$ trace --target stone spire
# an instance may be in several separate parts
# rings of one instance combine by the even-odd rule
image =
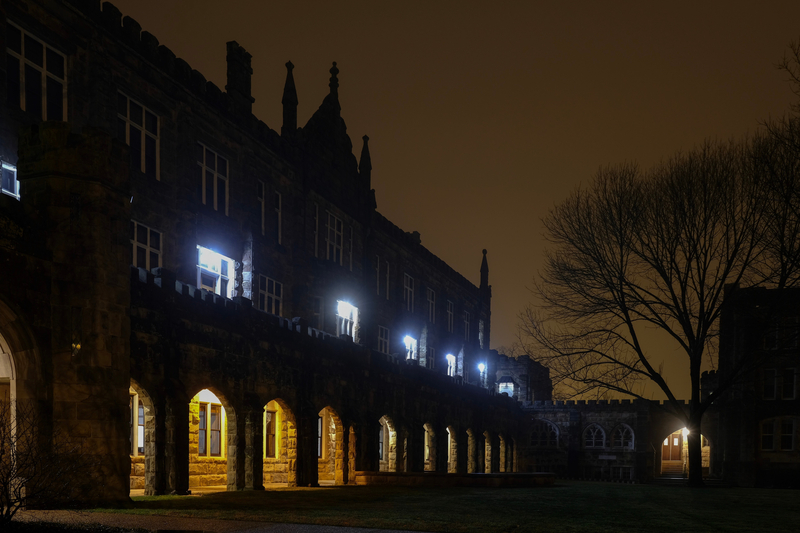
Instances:
[[[297,111],[298,99],[292,72],[294,66],[289,60],[285,65],[287,69],[287,75],[283,95],[281,102],[283,106],[283,124],[281,130],[281,135],[285,136],[293,134],[297,128]]]
[[[488,279],[489,275],[489,271],[487,259],[487,249],[482,249],[483,256],[482,261],[480,269],[480,289],[482,293],[489,289]]]
[[[338,78],[339,69],[336,67],[337,63],[333,61],[332,67],[330,70],[331,75],[329,84],[330,90],[330,94],[338,98],[338,89],[339,85]]]
[[[359,172],[362,177],[366,180],[368,186],[370,181],[371,175],[371,160],[368,143],[369,139],[367,135],[362,136],[363,142],[363,146],[361,154],[359,165]]]

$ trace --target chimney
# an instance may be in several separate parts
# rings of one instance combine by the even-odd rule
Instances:
[[[237,114],[249,115],[252,114],[252,104],[255,100],[251,95],[251,78],[253,71],[251,67],[251,55],[235,41],[227,42],[227,84],[225,88],[232,100],[234,109]]]

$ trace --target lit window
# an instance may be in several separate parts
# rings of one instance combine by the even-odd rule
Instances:
[[[261,232],[262,235],[265,235],[266,226],[265,185],[263,181],[257,181],[257,199],[259,204],[260,210]]]
[[[328,225],[326,242],[327,250],[326,258],[331,261],[340,265],[342,264],[343,224],[341,220],[330,212],[328,212]]]
[[[273,198],[275,222],[274,220],[275,230],[275,236],[276,244],[282,244],[282,198],[280,193],[275,192]]]
[[[322,459],[323,455],[323,417],[318,415],[317,432],[317,457]]]
[[[230,282],[230,278],[235,274],[234,263],[233,259],[226,257],[207,248],[197,245],[198,259],[197,284],[198,288],[205,289],[230,299],[233,294],[233,283]]]
[[[134,169],[139,170],[148,176],[157,179],[159,178],[159,117],[145,107],[119,91],[117,101],[118,123],[118,139],[128,145],[130,149],[131,165]]]
[[[614,448],[629,449],[633,449],[633,431],[627,426],[621,426],[616,428],[612,434],[612,443]]]
[[[411,359],[416,360],[418,357],[417,344],[417,340],[407,335],[404,339],[404,343],[406,350],[406,360]]]
[[[131,264],[137,267],[143,268],[150,270],[161,266],[162,236],[160,232],[155,230],[135,221],[131,221],[130,226],[130,240],[132,247],[132,259]]]
[[[145,451],[145,416],[146,410],[144,404],[140,401],[137,393],[131,387],[129,396],[130,422],[130,440],[131,446],[130,451],[130,455],[134,456],[139,455],[144,455]]]
[[[470,313],[466,311],[464,313],[464,337],[465,341],[469,341],[470,337]]]
[[[514,391],[514,383],[510,382],[503,382],[498,384],[498,393],[501,394],[506,393],[509,397],[513,397]]]
[[[447,304],[447,331],[451,333],[454,331],[454,303],[448,299]]]
[[[431,323],[435,324],[435,311],[436,295],[434,290],[430,288],[427,288],[428,315],[428,319]]]
[[[338,336],[350,336],[355,342],[355,333],[358,314],[358,309],[351,304],[347,302],[339,300],[337,304],[337,330]]]
[[[592,425],[587,427],[583,435],[584,447],[589,448],[602,448],[605,444],[605,435],[603,429],[596,425]]]
[[[228,161],[198,142],[196,158],[200,175],[198,181],[201,188],[201,200],[204,205],[209,205],[215,210],[228,215],[228,204],[229,182]]]
[[[404,274],[404,302],[406,306],[407,311],[413,312],[414,308],[414,278],[408,274]]]
[[[3,194],[9,195],[19,199],[19,183],[17,179],[17,170],[15,166],[2,162],[2,180],[1,185]]]
[[[389,352],[390,333],[389,328],[382,326],[378,326],[378,351],[382,353],[388,354]]]
[[[198,455],[203,456],[219,457],[223,455],[224,451],[224,446],[222,436],[224,430],[225,420],[225,411],[219,402],[219,399],[210,391],[204,388],[195,398],[198,403]]]
[[[386,430],[383,423],[379,429],[378,442],[378,460],[383,462],[384,458],[384,444],[385,442],[384,437],[384,433]]]
[[[278,316],[282,316],[282,283],[276,281],[263,275],[259,275],[258,309]]]
[[[456,357],[452,354],[446,354],[447,366],[447,375],[453,378],[456,374]]]
[[[10,22],[6,28],[7,60],[6,67],[8,103],[25,111],[37,119],[46,120],[66,120],[66,61],[65,56]]]
[[[277,412],[272,410],[267,410],[264,415],[265,425],[265,431],[264,454],[265,458],[276,458],[276,434]]]

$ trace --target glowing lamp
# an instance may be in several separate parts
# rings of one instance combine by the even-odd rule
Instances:
[[[348,318],[352,316],[355,309],[355,307],[349,303],[339,299],[337,309],[339,316]]]
[[[484,372],[486,368],[486,365],[484,363],[480,363],[478,366],[478,368],[480,372]]]
[[[690,433],[688,429],[684,427],[682,430],[682,434],[685,439],[689,434]]]
[[[407,350],[410,350],[412,346],[416,343],[416,339],[413,338],[407,335],[404,339],[404,343],[406,347]]]
[[[446,356],[446,360],[451,364],[455,362],[455,358],[454,355],[451,354],[447,354]]]

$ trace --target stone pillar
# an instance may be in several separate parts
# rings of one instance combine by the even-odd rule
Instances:
[[[165,414],[165,439],[164,456],[166,480],[166,493],[187,494],[189,490],[189,409],[188,400],[167,396]]]
[[[408,441],[407,458],[408,456],[408,472],[424,472],[424,427],[420,424],[415,424],[407,427]]]
[[[369,422],[360,424],[360,444],[359,451],[360,461],[359,470],[368,471],[379,471],[378,456],[378,442],[377,438],[380,427],[379,422]]]
[[[297,438],[296,436],[297,448],[296,466],[297,474],[297,486],[306,487],[304,486],[313,487],[319,486],[318,482],[317,425],[317,421],[318,415],[313,412],[310,416],[305,414],[296,417]]]
[[[263,479],[263,459],[264,455],[263,446],[263,429],[264,411],[263,407],[254,406],[250,406],[245,413],[246,418],[245,429],[245,490],[264,490]]]
[[[78,499],[112,504],[128,501],[130,468],[129,445],[130,327],[130,278],[128,274],[130,207],[129,157],[126,146],[103,133],[85,127],[83,134],[72,133],[70,124],[61,122],[47,122],[21,128],[18,165],[22,208],[28,225],[25,229],[25,241],[30,250],[46,250],[50,267],[39,275],[48,276],[52,289],[48,301],[38,304],[50,308],[51,337],[38,339],[43,361],[52,361],[50,366],[38,370],[52,377],[48,410],[53,412],[52,429],[63,442],[75,443],[90,458],[84,472],[76,472],[73,486],[79,488]]]
[[[485,473],[488,471],[486,462],[487,452],[490,457],[490,449],[487,451],[487,440],[485,434],[476,432],[475,439],[476,443],[477,465],[476,473]]]
[[[435,457],[431,458],[435,460],[434,467],[434,471],[438,473],[448,473],[448,459],[449,455],[448,442],[448,434],[446,428],[443,426],[438,426],[434,428],[435,440]]]
[[[468,469],[470,446],[469,442],[470,438],[466,431],[457,431],[458,438],[455,461],[456,461],[456,473],[463,474],[468,473]]]
[[[336,429],[337,443],[336,450],[335,485],[344,485],[349,482],[350,452],[350,437],[349,426],[340,420]]]
[[[500,459],[501,459],[499,451],[500,449],[500,440],[498,434],[490,434],[491,450],[491,473],[496,473],[500,472]]]
[[[406,461],[407,453],[406,444],[408,435],[405,429],[400,430],[396,429],[395,432],[395,472],[405,472],[406,468]]]
[[[358,459],[356,451],[358,448],[358,437],[357,426],[354,424],[349,427],[347,432],[349,444],[348,447],[348,484],[355,484],[355,474],[357,470]]]

